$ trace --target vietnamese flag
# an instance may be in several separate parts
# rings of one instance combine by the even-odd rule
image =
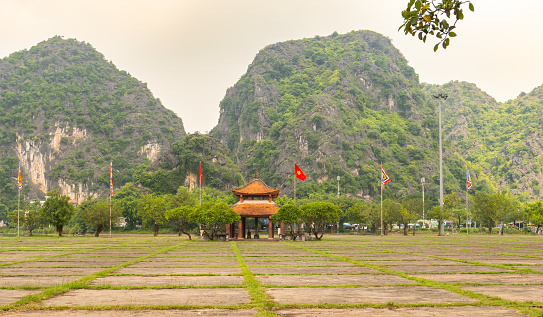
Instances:
[[[201,161],[200,164],[200,187],[204,186],[203,185],[203,175],[201,165]]]
[[[299,167],[295,162],[295,176],[299,179],[303,181],[306,179],[306,175]]]

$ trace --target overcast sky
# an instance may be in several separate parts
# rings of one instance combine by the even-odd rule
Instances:
[[[161,99],[163,104],[181,117],[188,132],[211,130],[217,123],[220,103],[226,92],[245,72],[259,50],[270,44],[288,40],[330,35],[335,31],[342,34],[355,30],[373,30],[390,38],[420,76],[421,82],[440,84],[453,80],[471,81],[500,101],[512,100],[522,91],[528,92],[543,83],[543,27],[540,21],[543,10],[543,0],[510,1],[502,0],[473,0],[476,11],[466,13],[457,30],[458,37],[452,40],[450,48],[433,53],[433,40],[425,44],[398,31],[401,21],[401,13],[409,0],[278,0],[268,1],[246,0],[157,0],[153,1],[133,0],[33,0],[0,0],[0,58],[32,46],[56,35],[88,42],[119,68],[127,71],[142,82],[146,82],[155,96]]]

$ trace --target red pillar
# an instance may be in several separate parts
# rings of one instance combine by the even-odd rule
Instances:
[[[243,217],[241,217],[238,227],[238,239],[243,239],[245,238],[244,234],[245,230],[244,222],[245,224],[245,218]]]
[[[281,234],[284,235],[285,235],[285,225],[283,221],[281,220],[280,224]]]
[[[269,220],[269,228],[268,239],[273,239],[274,237],[273,223],[270,215]]]
[[[229,238],[232,238],[231,229],[232,225],[231,224],[227,224],[226,227],[226,234],[230,235],[229,236]]]

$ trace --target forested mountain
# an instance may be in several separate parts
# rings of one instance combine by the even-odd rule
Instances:
[[[269,185],[281,187],[285,193],[291,193],[293,186],[293,166],[296,161],[309,176],[303,185],[298,185],[298,195],[307,196],[318,193],[333,193],[337,191],[336,175],[341,177],[341,191],[346,194],[370,199],[378,195],[381,161],[392,179],[384,194],[401,197],[420,192],[420,178],[425,177],[429,182],[431,196],[436,194],[436,188],[439,181],[437,154],[438,142],[437,113],[434,101],[428,98],[418,81],[418,76],[402,55],[385,36],[369,31],[359,31],[341,35],[335,33],[331,36],[285,42],[271,45],[259,52],[245,74],[227,93],[220,105],[220,118],[218,124],[210,133],[232,151],[245,176],[258,168],[262,177]],[[444,152],[445,189],[449,191],[460,190],[465,181],[465,166],[462,158],[458,155],[452,142],[447,143]]]
[[[113,162],[115,188],[134,181],[156,194],[174,193],[181,184],[193,189],[198,186],[200,162],[203,170],[204,186],[224,190],[241,185],[258,170],[266,183],[291,196],[294,182],[293,168],[296,161],[309,177],[297,187],[297,197],[315,197],[336,194],[338,174],[342,194],[373,200],[379,195],[381,162],[392,179],[384,191],[384,197],[420,197],[420,177],[426,177],[427,200],[437,203],[439,178],[438,161],[438,116],[434,94],[445,93],[449,96],[443,104],[444,158],[444,183],[446,192],[463,191],[465,187],[465,164],[469,162],[476,188],[490,184],[520,194],[523,201],[541,197],[540,183],[543,179],[542,138],[543,86],[506,103],[499,103],[471,83],[451,82],[441,86],[419,83],[418,75],[386,37],[372,31],[358,31],[342,35],[335,33],[330,36],[284,42],[271,45],[260,51],[239,81],[229,89],[219,106],[219,122],[209,135],[185,134],[181,119],[162,105],[142,83],[109,62],[89,44],[55,37],[0,60],[0,199],[0,218],[17,204],[16,175],[19,161],[23,174],[23,196],[26,200],[43,197],[47,191],[57,188],[77,201],[107,193],[109,185],[109,162]]]
[[[439,86],[426,84],[424,88],[430,95],[439,92],[446,93],[450,96],[443,104],[444,132],[445,137],[453,142],[460,153],[478,169],[488,175],[495,187],[509,190],[513,193],[521,195],[522,200],[533,200],[541,197],[541,189],[540,184],[543,180],[543,156],[541,156],[543,145],[543,135],[541,131],[543,124],[543,87],[538,87],[528,94],[522,93],[514,100],[510,100],[504,103],[499,103],[472,84],[461,82],[452,82]]]
[[[118,70],[90,45],[71,39],[65,40],[57,36],[26,50],[14,53],[0,61],[0,151],[1,155],[0,194],[1,209],[16,207],[16,191],[14,185],[19,161],[21,165],[24,187],[23,194],[25,199],[42,198],[51,189],[60,187],[63,193],[75,200],[82,201],[90,195],[97,195],[109,188],[109,164],[113,161],[114,183],[117,187],[131,180],[138,164],[156,160],[163,148],[169,149],[171,143],[186,135],[181,120],[171,111],[165,108],[142,83],[126,72]]]

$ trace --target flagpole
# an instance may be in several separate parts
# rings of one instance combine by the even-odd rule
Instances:
[[[466,234],[469,235],[468,222],[468,211],[468,184],[466,180]],[[466,169],[468,172],[468,167],[466,163]]]
[[[110,230],[109,235],[111,239],[112,236],[112,206],[111,208],[113,190],[112,175],[112,162],[110,162],[110,211],[109,224]]]
[[[17,230],[17,234],[18,238],[20,236],[19,231],[20,226],[19,224],[20,218],[19,220],[20,216],[20,191],[21,191],[19,187],[18,192],[18,213]]]
[[[383,175],[382,168],[381,171],[380,170],[381,176],[381,185],[380,183],[381,191],[381,211],[380,215],[381,229],[381,236],[383,236],[383,216],[382,199],[383,185],[382,183],[383,179]],[[381,167],[382,167],[382,163],[381,162]]]
[[[17,183],[18,189],[18,209],[17,228],[17,237],[21,236],[20,235],[20,194],[22,186],[21,171],[20,167],[20,163],[19,162],[18,171],[18,185]]]
[[[297,177],[295,177],[294,182],[294,199],[295,205],[297,205],[296,198],[296,189]]]
[[[199,200],[199,204],[201,207],[201,203],[202,187],[202,175],[201,164],[201,160],[200,162],[200,189]]]

